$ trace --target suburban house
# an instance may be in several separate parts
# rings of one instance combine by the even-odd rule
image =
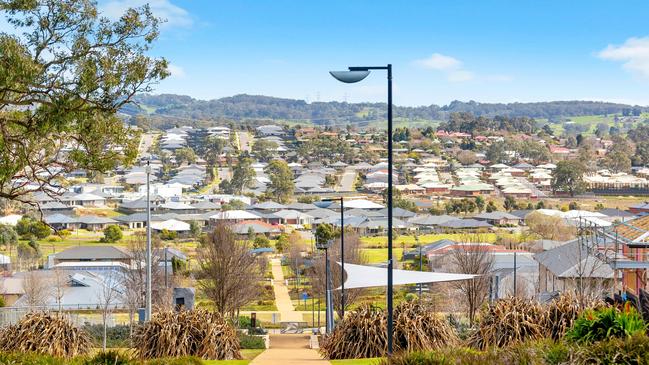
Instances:
[[[535,254],[534,258],[539,264],[539,292],[547,292],[573,290],[579,290],[579,282],[583,283],[581,289],[589,293],[599,293],[613,286],[614,272],[610,265],[589,252],[589,248],[576,239],[552,249]]]
[[[97,271],[116,269],[129,269],[132,263],[132,254],[125,249],[113,246],[80,246],[76,247],[72,247],[48,257],[48,268],[52,269],[81,270],[99,270]]]

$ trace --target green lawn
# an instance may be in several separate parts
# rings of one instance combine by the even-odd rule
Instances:
[[[370,358],[366,359],[356,359],[334,360],[330,360],[331,364],[334,365],[373,365],[378,364],[380,359],[378,358]]]
[[[214,364],[215,365],[227,364],[230,365],[246,365],[250,363],[254,358],[264,351],[260,349],[244,349],[240,351],[244,359],[242,360],[202,360],[203,364],[208,365]]]
[[[367,248],[362,250],[362,252],[365,256],[369,264],[379,263],[387,261],[388,254],[387,253],[387,248]],[[393,250],[393,256],[395,260],[400,260],[404,249],[395,247]]]
[[[423,244],[428,244],[442,239],[461,240],[466,234],[427,234],[425,235],[419,235],[419,241]],[[387,236],[379,236],[377,237],[361,237],[361,241],[365,247],[387,247]],[[411,235],[406,236],[404,235],[399,235],[394,241],[394,246],[401,246],[405,244],[408,247],[412,247],[416,245],[416,241],[415,236]],[[486,233],[479,236],[489,243],[495,242],[497,237],[495,233]]]

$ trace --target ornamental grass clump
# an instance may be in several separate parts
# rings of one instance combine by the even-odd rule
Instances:
[[[385,356],[387,349],[387,315],[385,311],[366,305],[350,313],[338,324],[333,333],[324,338],[320,351],[329,359],[369,358]],[[394,352],[424,351],[432,350],[457,343],[457,337],[452,327],[434,312],[419,302],[404,302],[395,308],[394,317]]]
[[[189,311],[165,311],[156,313],[149,322],[137,328],[133,335],[132,341],[137,354],[140,358],[147,359],[171,357],[192,356],[204,359],[224,360],[241,359],[239,340],[235,329],[218,313],[202,310],[191,310]]]
[[[546,331],[544,326],[545,320],[545,311],[541,305],[534,301],[526,299],[514,297],[502,299],[488,305],[481,311],[476,330],[469,337],[468,342],[470,346],[483,350],[492,347],[504,347],[544,337]]]
[[[60,313],[31,312],[27,314],[16,324],[7,326],[0,331],[0,351],[7,352],[34,352],[59,357],[68,358],[88,353],[93,347],[92,339],[87,333],[73,324],[68,317]]]
[[[646,325],[639,313],[627,302],[621,310],[617,308],[613,307],[602,308],[597,310],[590,309],[585,311],[574,323],[571,329],[566,332],[566,338],[578,343],[590,343],[600,341],[612,337],[621,338],[625,338],[640,334],[644,334],[646,330]]]
[[[574,321],[587,309],[594,309],[604,307],[604,302],[596,298],[588,297],[581,300],[572,292],[564,292],[557,298],[552,301],[548,304],[545,319],[545,326],[549,336],[554,340],[558,340],[563,337],[568,330],[572,327]]]

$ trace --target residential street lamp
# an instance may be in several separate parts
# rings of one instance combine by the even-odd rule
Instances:
[[[146,291],[145,321],[150,321],[152,314],[152,271],[151,264],[152,266],[151,237],[151,218],[150,195],[150,180],[151,170],[150,161],[147,161],[147,165],[145,169],[146,175],[146,208],[147,212],[146,217]]]
[[[393,251],[393,232],[392,228],[393,204],[392,179],[393,170],[392,155],[392,128],[392,64],[385,66],[376,66],[348,67],[348,71],[331,71],[330,74],[339,81],[346,83],[355,83],[364,79],[369,75],[371,70],[387,70],[387,112],[388,134],[388,192],[387,196],[388,214],[388,259],[387,282],[387,310],[388,314],[387,319],[387,347],[388,356],[391,356],[393,352]]]
[[[316,248],[325,251],[325,273],[326,289],[325,294],[326,308],[326,313],[325,317],[326,321],[326,333],[328,334],[332,332],[334,327],[333,303],[331,289],[332,291],[330,268],[328,250],[331,246],[333,244],[333,240],[316,240]]]
[[[341,302],[342,314],[341,319],[344,319],[345,311],[345,290],[344,286],[345,278],[345,274],[344,243],[344,226],[345,228],[344,219],[344,200],[342,196],[338,198],[323,199],[323,201],[340,201],[340,216],[341,238],[341,284]]]

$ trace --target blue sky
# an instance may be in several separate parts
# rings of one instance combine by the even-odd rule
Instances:
[[[314,100],[385,101],[385,76],[379,73],[372,75],[362,83],[353,85],[341,84],[329,76],[326,71],[356,65],[392,63],[394,68],[395,103],[399,105],[445,104],[455,99],[494,102],[568,100],[608,100],[649,105],[649,28],[646,21],[649,8],[649,1],[547,0],[475,1],[292,0],[149,0],[156,15],[168,19],[153,53],[167,58],[171,63],[173,76],[158,85],[155,92],[187,94],[197,98],[208,99],[243,93]],[[147,0],[100,0],[101,10],[113,17],[129,5],[143,3]]]

